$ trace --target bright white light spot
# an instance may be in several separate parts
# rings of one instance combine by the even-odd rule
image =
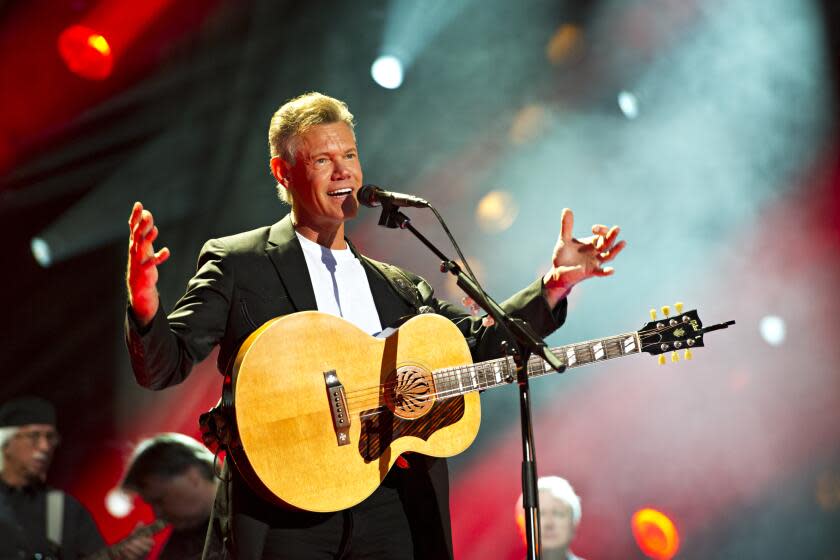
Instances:
[[[133,509],[133,500],[127,493],[119,488],[114,488],[106,494],[105,505],[107,510],[114,518],[125,518]]]
[[[618,95],[617,99],[619,107],[625,117],[632,120],[638,116],[639,112],[638,99],[633,93],[626,91],[621,91]]]
[[[775,346],[781,345],[784,341],[786,333],[786,326],[784,320],[777,316],[765,316],[760,322],[760,326],[759,326],[761,335],[768,344]]]
[[[51,252],[49,246],[45,240],[38,237],[36,237],[31,240],[31,250],[36,261],[44,268],[51,266],[52,262]]]
[[[402,84],[403,78],[403,67],[401,61],[395,57],[390,55],[381,56],[371,65],[371,74],[374,81],[382,87],[388,89],[396,89]]]

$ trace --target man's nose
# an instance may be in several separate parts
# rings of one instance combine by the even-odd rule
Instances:
[[[335,164],[333,170],[333,180],[337,180],[350,178],[351,175],[349,165],[341,159],[338,159]]]

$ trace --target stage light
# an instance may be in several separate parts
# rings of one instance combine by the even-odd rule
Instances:
[[[402,84],[403,78],[403,67],[401,61],[396,57],[389,55],[384,55],[376,59],[371,67],[371,75],[375,82],[382,87],[388,89],[396,89]]]
[[[115,518],[125,518],[134,508],[132,498],[124,491],[120,488],[114,488],[108,492],[105,498],[105,505],[108,512]]]
[[[515,144],[522,144],[535,139],[546,130],[548,123],[550,117],[547,110],[543,105],[536,104],[526,106],[519,110],[513,120],[508,135],[511,142]]]
[[[638,99],[634,94],[628,91],[621,91],[616,98],[620,109],[627,119],[634,119],[638,116],[639,112]]]
[[[679,550],[679,535],[673,522],[662,512],[649,508],[645,508],[638,511],[632,516],[631,525],[633,534],[639,548],[646,556],[655,560],[671,560]]]
[[[51,266],[52,262],[52,256],[50,248],[47,242],[43,238],[37,237],[33,237],[30,244],[33,256],[40,266],[47,268]]]
[[[513,196],[509,192],[497,190],[488,193],[481,199],[476,209],[476,220],[480,228],[484,231],[490,233],[496,233],[504,231],[512,225],[518,215],[518,206]]]
[[[573,24],[566,23],[560,26],[553,35],[546,46],[546,56],[551,64],[557,65],[573,58],[577,58],[582,51],[583,34],[581,28]]]
[[[786,328],[785,321],[780,317],[770,315],[761,319],[759,328],[762,338],[769,344],[773,346],[779,346],[784,342],[786,335]]]
[[[89,27],[81,25],[74,25],[65,29],[58,38],[58,51],[66,66],[74,73],[82,77],[92,80],[102,80],[110,76],[113,68],[113,57],[111,48],[106,38],[101,34]]]

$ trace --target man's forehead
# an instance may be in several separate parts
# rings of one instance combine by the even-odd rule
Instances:
[[[25,432],[34,432],[36,431],[41,432],[52,431],[56,431],[56,427],[51,424],[26,424],[18,427],[20,431]]]
[[[312,153],[320,151],[327,151],[333,149],[342,149],[355,148],[356,143],[354,134],[352,130],[346,123],[339,122],[315,125],[306,130],[298,136],[297,149],[298,153]]]

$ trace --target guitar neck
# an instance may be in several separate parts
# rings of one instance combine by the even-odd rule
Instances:
[[[433,372],[437,394],[443,397],[455,396],[508,384],[516,379],[516,369],[512,356],[468,365],[440,369]],[[641,349],[638,331],[613,336],[549,349],[567,369],[589,364],[639,353]],[[533,355],[529,360],[527,370],[529,379],[556,372],[539,356]]]

